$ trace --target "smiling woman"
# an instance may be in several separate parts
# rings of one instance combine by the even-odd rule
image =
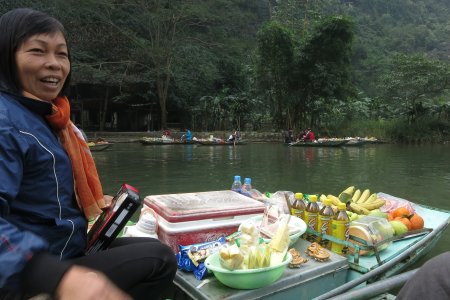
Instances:
[[[70,63],[66,41],[64,35],[60,31],[52,33],[35,35],[29,38],[19,47],[16,53],[16,61],[18,74],[23,90],[22,94],[30,98],[47,101],[49,102],[57,97],[62,89],[67,77],[70,72]]]
[[[109,249],[86,255],[87,222],[101,214],[107,203],[93,159],[88,146],[81,133],[70,120],[70,104],[67,96],[71,70],[70,54],[63,27],[59,21],[41,12],[29,9],[16,9],[0,16],[0,179],[0,267],[0,299],[27,299],[39,293],[49,294],[58,299],[159,299],[170,286],[176,271],[175,257],[171,249],[154,238],[123,238],[112,243]]]

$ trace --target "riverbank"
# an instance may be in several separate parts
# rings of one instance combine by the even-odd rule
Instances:
[[[157,138],[162,136],[162,131],[138,132],[120,132],[98,131],[93,131],[91,132],[86,132],[89,141],[95,141],[98,139],[102,139],[114,143],[137,143],[144,137],[148,137]],[[253,143],[284,143],[284,134],[282,131],[278,132],[263,132],[248,131],[244,132],[241,132],[241,139]],[[431,140],[429,138],[425,139],[418,138],[412,139],[389,140],[388,138],[376,136],[376,138],[386,143],[415,144],[450,144],[450,138],[446,137],[441,137]],[[211,134],[212,136],[225,139],[232,133],[223,131],[203,132],[197,132],[193,131],[193,137],[202,138],[208,138]],[[180,131],[172,131],[171,133],[174,139],[180,139],[184,133]]]

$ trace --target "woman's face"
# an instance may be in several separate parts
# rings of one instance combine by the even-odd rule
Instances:
[[[19,79],[23,89],[22,94],[27,97],[46,101],[50,101],[56,98],[60,92],[70,71],[70,63],[68,55],[68,48],[63,33],[59,32],[44,34],[39,34],[32,36],[23,42],[16,51],[15,57]]]

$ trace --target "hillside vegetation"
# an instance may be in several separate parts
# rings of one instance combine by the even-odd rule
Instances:
[[[315,0],[220,0],[208,1],[164,0],[8,0],[0,2],[0,14],[17,7],[30,7],[45,11],[61,20],[66,27],[70,42],[73,65],[72,100],[81,102],[98,98],[98,129],[102,130],[118,107],[144,107],[160,111],[155,118],[160,128],[166,128],[168,123],[176,123],[194,130],[204,131],[241,129],[262,131],[292,128],[297,131],[311,126],[319,135],[372,135],[405,142],[446,140],[450,134],[450,102],[449,97],[450,75],[450,18],[450,3],[446,0]]]

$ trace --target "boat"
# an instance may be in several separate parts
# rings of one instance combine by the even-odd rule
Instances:
[[[450,221],[450,211],[442,210],[435,208],[412,203],[412,206],[417,213],[424,218],[426,228],[409,234],[393,238],[390,246],[372,256],[359,256],[356,252],[345,257],[330,251],[330,260],[321,262],[310,259],[306,264],[294,269],[287,268],[278,280],[267,286],[258,289],[248,290],[241,290],[229,288],[221,283],[212,275],[205,278],[201,281],[197,280],[193,274],[179,270],[176,275],[174,281],[178,293],[189,299],[308,299],[322,300],[336,297],[336,299],[355,299],[356,295],[370,296],[379,295],[386,292],[386,283],[390,283],[390,287],[402,285],[414,272],[401,273],[431,250],[442,236]],[[311,243],[303,239],[299,239],[293,246],[302,253]],[[360,297],[359,299],[367,299],[371,297]]]
[[[229,141],[220,139],[210,140],[201,140],[199,139],[195,142],[201,145],[212,146],[228,146],[243,145],[247,144],[246,142],[241,140],[237,141]]]
[[[288,144],[288,146],[293,147],[336,147],[341,146],[349,142],[347,141],[349,140],[341,139],[317,139],[319,140],[311,141],[312,142],[299,141],[293,142]]]
[[[88,144],[91,152],[102,151],[103,151],[111,147],[114,144],[107,142],[108,143],[102,142],[100,143],[90,143]]]
[[[190,141],[180,140],[169,138],[156,138],[148,137],[144,137],[139,140],[142,145],[178,145],[195,144],[195,141]]]
[[[368,143],[372,143],[371,142],[365,139],[357,138],[348,138],[346,139],[348,142],[342,145],[346,147],[350,146],[354,146],[353,147],[357,146],[361,146]]]
[[[379,144],[386,143],[374,137],[367,138],[369,137],[362,138],[360,137],[347,137],[349,138],[344,138],[349,141],[343,145],[346,146],[361,146],[367,144]]]

